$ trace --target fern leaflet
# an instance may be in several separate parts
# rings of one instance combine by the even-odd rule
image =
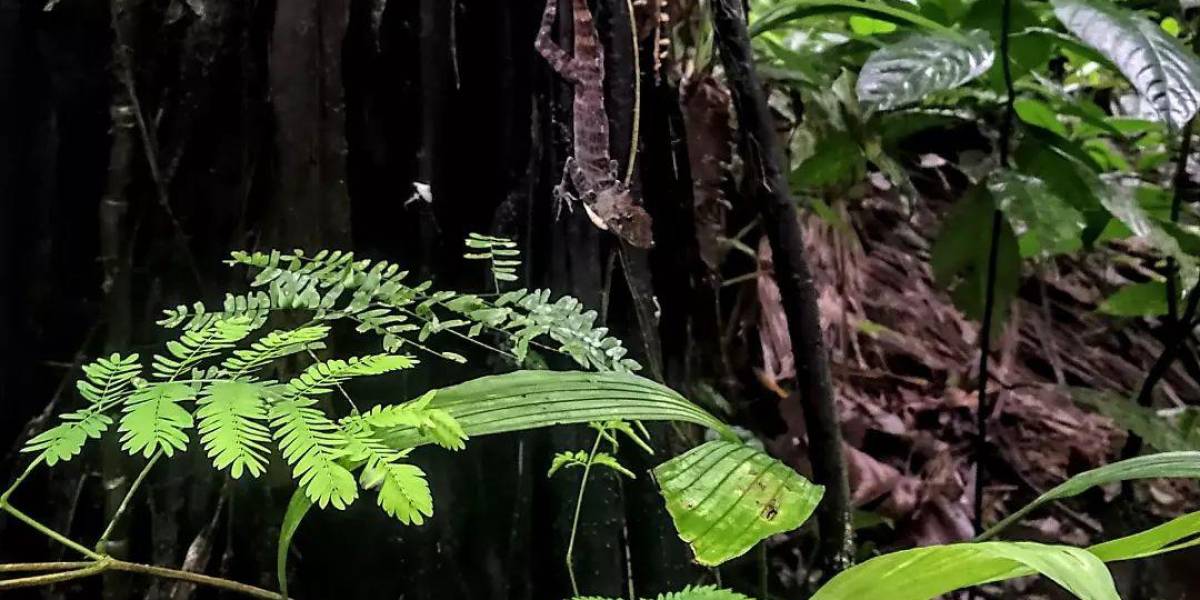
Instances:
[[[131,388],[141,369],[138,354],[123,356],[115,353],[106,358],[102,357],[89,364],[83,365],[84,379],[76,381],[76,387],[85,400],[93,404],[109,404]]]
[[[125,433],[121,439],[123,450],[133,455],[141,453],[148,458],[159,449],[169,457],[177,450],[182,452],[186,447],[188,438],[184,430],[194,425],[192,415],[178,403],[196,397],[191,385],[180,382],[162,382],[148,385],[135,391],[127,400],[119,430]]]
[[[357,422],[374,429],[386,429],[404,426],[416,427],[422,434],[427,435],[438,445],[448,449],[457,450],[464,448],[468,436],[457,421],[447,411],[428,407],[435,395],[436,390],[427,393],[412,401],[397,405],[377,406],[362,414],[348,417],[342,421],[349,423]]]
[[[233,356],[221,363],[223,368],[234,373],[236,377],[255,371],[275,360],[295,353],[323,348],[322,342],[329,333],[329,326],[317,325],[290,330],[281,330],[273,331],[253,343],[249,349],[232,351]]]
[[[293,467],[293,475],[304,489],[309,499],[323,508],[331,503],[335,508],[343,509],[357,498],[358,489],[353,475],[337,461],[344,453],[345,439],[340,433],[336,424],[329,419],[319,410],[313,407],[316,401],[306,397],[287,396],[272,404],[269,414],[274,434],[284,459]]]
[[[217,469],[229,468],[230,475],[236,480],[246,471],[252,477],[257,477],[265,471],[269,450],[266,444],[270,442],[270,431],[263,422],[267,417],[261,384],[243,381],[220,381],[209,386],[199,400],[196,414],[201,443]]]
[[[419,362],[415,358],[403,355],[382,354],[360,357],[353,357],[347,360],[335,359],[312,364],[299,375],[287,383],[284,394],[289,397],[302,397],[328,393],[334,386],[352,378],[385,374],[393,371],[411,368]]]
[[[217,320],[198,330],[186,330],[179,340],[168,341],[166,345],[171,356],[154,355],[152,369],[155,377],[169,381],[195,367],[202,361],[219,355],[223,352],[233,348],[240,341],[249,335],[254,327],[250,319],[245,317],[237,317],[230,320]]]
[[[81,452],[82,448],[88,439],[99,439],[112,423],[112,419],[94,407],[86,409],[62,415],[60,424],[32,438],[22,449],[23,453],[41,452],[40,457],[50,467],[61,461],[66,463]]]
[[[373,435],[372,431],[360,420],[343,421],[342,430],[348,442],[345,448],[347,461],[356,462],[365,462],[359,480],[364,489],[378,488],[377,503],[388,515],[406,524],[422,524],[425,518],[433,515],[432,497],[424,471],[414,465],[397,463],[400,459],[405,458],[409,451],[397,451],[390,448]]]

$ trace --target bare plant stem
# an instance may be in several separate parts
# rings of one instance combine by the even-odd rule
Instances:
[[[592,465],[604,435],[604,430],[598,432],[583,472],[578,492],[565,560],[574,597],[580,595],[573,565],[573,555],[582,505]]]
[[[0,503],[0,510],[7,512],[13,516],[41,533],[67,547],[72,549],[89,558],[97,560],[103,557],[101,554],[89,549],[59,533],[29,516],[6,502]]]
[[[995,289],[998,265],[999,243],[1004,216],[998,206],[993,208],[989,245],[984,311],[980,331],[980,351],[977,390],[976,431],[973,452],[976,464],[974,492],[974,527],[976,531],[983,531],[983,499],[986,477],[985,468],[987,449],[988,423],[993,407],[987,396],[987,386],[989,379],[989,359],[995,307]],[[1004,0],[1002,8],[1000,55],[1006,90],[1005,108],[1001,124],[999,141],[1000,169],[1008,168],[1011,137],[1014,124],[1015,102],[1016,95],[1009,53],[1011,29],[1011,0]]]
[[[160,448],[151,457],[147,463],[142,469],[125,495],[110,521],[97,542],[96,547],[102,549],[104,545],[112,534],[116,525],[128,509],[132,499],[148,475],[150,471],[164,453]]]
[[[93,564],[93,561],[83,561],[61,562],[41,562],[0,564],[0,573],[19,572],[33,572],[54,571],[75,570],[85,568]]]

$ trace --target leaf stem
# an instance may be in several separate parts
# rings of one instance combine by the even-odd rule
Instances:
[[[103,557],[101,554],[89,549],[59,533],[29,516],[6,502],[0,502],[0,510],[3,510],[48,537],[80,553],[89,558],[98,560]]]
[[[565,560],[574,597],[580,595],[573,564],[573,555],[577,534],[582,504],[592,465],[604,435],[604,430],[599,430],[584,468],[578,491],[569,540]]]
[[[1188,184],[1187,166],[1192,146],[1192,137],[1196,119],[1195,117],[1186,124],[1181,133],[1181,139],[1172,182],[1173,188],[1173,197],[1169,217],[1171,223],[1178,223],[1180,216],[1186,188]],[[1173,256],[1167,256],[1166,298],[1168,309],[1167,320],[1168,330],[1175,330],[1179,324],[1179,266]]]
[[[163,451],[159,448],[151,457],[147,463],[142,469],[125,495],[110,521],[96,544],[97,549],[102,549],[113,532],[117,523],[128,509],[133,496],[138,490],[150,471],[159,459],[163,455]]]
[[[3,494],[0,494],[0,506],[5,505],[11,496],[36,467],[40,465],[44,460],[44,454],[39,454],[35,460],[31,462],[21,474]]]
[[[0,573],[19,572],[31,572],[52,571],[75,570],[85,568],[93,564],[94,561],[70,561],[66,562],[60,561],[58,562],[41,562],[0,564]]]

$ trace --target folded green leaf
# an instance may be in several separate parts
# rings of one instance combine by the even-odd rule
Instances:
[[[691,546],[698,564],[714,566],[743,554],[766,537],[795,529],[807,520],[822,497],[824,488],[806,480],[789,467],[756,448],[735,441],[711,441],[656,467],[653,472],[680,537]]]
[[[1200,478],[1200,452],[1186,451],[1188,452],[1171,452],[1148,455],[1125,460],[1084,472],[1042,494],[1032,502],[995,525],[977,538],[981,540],[988,539],[1042,505],[1051,501],[1075,496],[1091,488],[1110,483],[1131,480],[1153,478]]]
[[[811,600],[858,600],[870,598],[886,598],[890,600],[928,600],[959,589],[1015,577],[1032,571],[1045,575],[1082,600],[1119,600],[1111,575],[1102,561],[1086,549],[1026,542],[981,542],[924,547],[887,554],[869,560],[839,574],[813,595]]]

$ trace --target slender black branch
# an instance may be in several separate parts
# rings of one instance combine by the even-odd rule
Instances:
[[[1169,217],[1172,223],[1177,223],[1181,215],[1182,205],[1188,184],[1187,166],[1191,151],[1195,117],[1185,125],[1181,135],[1181,139],[1173,179],[1173,198]],[[1168,329],[1175,329],[1179,323],[1178,303],[1179,299],[1179,268],[1175,258],[1169,256],[1167,260],[1166,297],[1168,307],[1167,322]]]
[[[851,559],[853,537],[849,518],[850,502],[842,440],[832,388],[828,357],[823,340],[816,290],[805,258],[804,241],[797,209],[790,195],[786,177],[781,169],[785,159],[777,139],[771,116],[754,63],[740,0],[717,0],[713,5],[715,37],[731,88],[740,125],[741,149],[753,179],[753,191],[774,257],[775,273],[788,326],[797,375],[798,395],[804,411],[814,478],[827,489],[817,515],[821,538],[817,562],[827,577],[847,566]]]
[[[976,531],[983,531],[983,495],[986,478],[985,467],[987,449],[988,423],[993,407],[987,395],[987,386],[989,379],[989,359],[994,315],[999,243],[1004,217],[997,205],[993,210],[990,236],[984,310],[980,333],[980,352],[977,391],[976,434],[973,452],[976,464],[974,495],[974,525]],[[1011,26],[1011,0],[1004,0],[1001,21],[1000,57],[1006,90],[1005,108],[1000,128],[999,147],[1000,160],[999,169],[1008,168],[1012,132],[1014,123],[1015,103],[1016,96],[1009,53]]]

